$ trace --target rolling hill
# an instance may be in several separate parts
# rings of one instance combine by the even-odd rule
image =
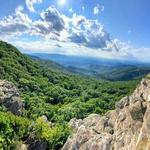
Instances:
[[[31,55],[36,56],[44,60],[51,60],[56,62],[63,66],[68,70],[71,72],[76,73],[87,75],[94,77],[98,79],[103,79],[113,81],[124,81],[131,80],[139,78],[141,78],[145,75],[149,73],[150,73],[150,64],[146,64],[134,61],[125,61],[109,59],[102,59],[86,57],[76,56],[70,56],[55,54],[37,54],[39,53]]]
[[[7,111],[7,105],[0,105],[0,149],[16,149],[19,145],[26,144],[29,146],[38,145],[34,143],[46,142],[45,143],[48,149],[60,149],[64,143],[71,132],[67,125],[68,121],[73,118],[83,118],[87,116],[92,113],[103,114],[110,110],[114,109],[116,102],[121,98],[131,93],[137,84],[138,80],[129,81],[125,82],[111,82],[94,79],[86,76],[82,76],[67,72],[66,73],[62,67],[52,62],[48,62],[48,64],[42,61],[34,59],[20,53],[18,49],[11,45],[5,42],[0,41],[0,75],[1,85],[6,82],[6,88],[4,93],[1,91],[4,89],[0,89],[0,100],[4,100],[2,96],[5,96],[7,101],[13,101],[17,106],[18,94],[15,94],[15,99],[11,99],[7,93],[8,92],[12,93],[9,88],[15,89],[19,89],[20,96],[23,101],[23,111],[21,115],[17,116]],[[13,83],[16,88],[11,87]],[[8,85],[7,81],[11,82]]]

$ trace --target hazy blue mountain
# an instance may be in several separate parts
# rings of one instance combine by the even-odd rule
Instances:
[[[43,59],[39,57],[35,56],[32,56],[28,55],[28,56],[37,61],[39,61],[40,64],[48,66],[50,68],[55,70],[56,72],[56,70],[59,71],[64,71],[64,72],[68,71],[67,68],[66,68],[62,65],[54,61],[48,59],[47,61],[47,59]]]
[[[50,60],[55,62],[65,67],[65,69],[75,73],[78,73],[92,76],[97,78],[115,81],[116,80],[129,80],[142,77],[146,74],[150,72],[150,64],[146,64],[133,60],[135,61],[125,61],[110,59],[103,59],[87,57],[75,56],[68,56],[64,55],[54,54],[53,54],[36,53],[31,55],[34,56],[41,58],[40,59],[46,60]]]

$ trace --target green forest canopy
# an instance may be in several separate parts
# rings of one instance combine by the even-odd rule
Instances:
[[[0,108],[0,148],[5,149],[12,148],[16,146],[18,142],[24,142],[26,137],[27,138],[34,134],[34,138],[43,140],[49,143],[49,149],[59,149],[64,143],[71,131],[67,125],[68,121],[73,118],[83,118],[87,116],[92,113],[97,113],[101,115],[113,109],[114,109],[116,101],[120,100],[123,96],[131,94],[138,82],[137,80],[122,82],[111,82],[93,79],[89,77],[76,75],[57,68],[56,69],[49,67],[45,65],[39,61],[34,60],[27,56],[22,54],[13,46],[7,43],[0,41],[0,79],[8,80],[14,83],[18,88],[20,90],[21,96],[25,103],[25,109],[22,116],[16,116],[6,111],[6,110],[2,105]],[[48,121],[52,123],[51,128],[48,123],[44,122],[40,117],[44,115],[48,117]]]

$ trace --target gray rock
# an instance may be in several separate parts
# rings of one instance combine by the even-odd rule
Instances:
[[[28,146],[28,150],[47,150],[48,149],[48,145],[47,142],[41,141],[37,140],[39,141],[35,141]]]
[[[73,135],[69,137],[62,149],[63,150],[150,150],[150,94],[150,79],[144,79],[141,83],[136,89],[130,97],[126,97],[116,104],[116,110],[111,111],[102,117],[98,115],[91,115],[85,119],[81,120],[74,119],[73,125],[76,125]],[[79,126],[79,122],[83,122],[80,124]]]
[[[2,105],[6,107],[8,111],[9,111],[16,115],[20,115],[21,114],[24,107],[24,104],[19,95],[19,92],[15,86],[10,82],[4,80],[0,80],[0,105]]]
[[[124,107],[129,105],[129,97],[127,96],[123,98],[116,104],[116,108],[123,109]]]
[[[83,123],[84,122],[80,119],[79,119],[74,118],[70,120],[69,125],[69,126],[75,130],[79,128]]]

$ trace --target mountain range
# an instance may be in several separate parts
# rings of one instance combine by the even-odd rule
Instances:
[[[132,61],[124,61],[112,59],[96,58],[89,57],[75,56],[71,56],[55,54],[33,53],[35,54],[31,54],[31,56],[36,56],[36,57],[46,61],[50,60],[55,62],[63,66],[67,70],[71,72],[76,73],[87,75],[98,79],[103,79],[113,81],[124,81],[131,80],[139,78],[141,78],[145,75],[150,72],[150,64],[146,63],[142,63],[134,60]]]

